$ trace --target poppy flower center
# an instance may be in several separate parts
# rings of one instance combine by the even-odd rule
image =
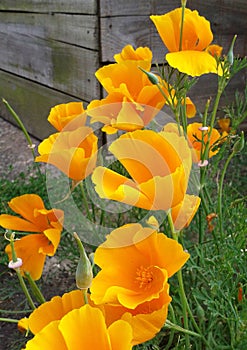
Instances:
[[[136,282],[139,283],[139,288],[143,288],[146,289],[150,287],[153,280],[153,273],[152,268],[151,266],[147,267],[140,266],[136,271]]]

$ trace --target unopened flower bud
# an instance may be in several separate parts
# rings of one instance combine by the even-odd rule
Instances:
[[[242,151],[244,147],[245,141],[244,137],[244,133],[242,130],[240,138],[237,140],[233,147],[233,151],[234,153],[238,153]]]
[[[145,73],[152,84],[157,85],[159,84],[159,80],[157,76],[154,74],[145,70],[141,67],[139,67],[140,70]]]
[[[80,257],[77,267],[76,272],[76,284],[79,289],[81,289],[85,290],[89,288],[91,284],[93,279],[93,275],[92,268],[90,261],[79,238],[79,237],[75,232],[74,235],[79,249]]]
[[[230,48],[227,55],[227,59],[230,65],[232,65],[234,60],[234,51],[233,53],[234,46],[237,36],[236,34],[233,38]]]

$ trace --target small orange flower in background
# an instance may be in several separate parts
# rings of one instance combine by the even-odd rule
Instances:
[[[210,26],[210,22],[198,14],[196,10],[193,11],[189,9],[185,8],[181,47],[180,46],[180,33],[182,12],[182,8],[178,8],[164,15],[153,15],[150,17],[154,24],[162,40],[169,52],[166,56],[167,61],[171,67],[176,68],[181,72],[193,76],[199,76],[208,73],[214,73],[222,75],[222,71],[217,68],[217,61],[214,55],[220,55],[222,49],[217,45],[210,45],[213,40],[213,35]]]
[[[167,280],[182,267],[189,258],[189,254],[183,251],[182,246],[174,240],[166,237],[163,233],[158,233],[151,228],[145,228],[138,224],[128,224],[114,230],[108,235],[106,241],[98,247],[95,253],[94,260],[101,270],[94,279],[91,286],[91,300],[96,304],[109,304],[123,307],[134,310],[139,306],[144,308],[150,304],[144,304],[160,298],[164,292],[168,295],[168,289]],[[170,300],[167,296],[166,301]]]
[[[10,208],[22,217],[5,214],[0,215],[0,225],[6,229],[17,231],[32,232],[36,234],[29,234],[14,242],[14,246],[17,257],[22,259],[23,264],[20,269],[22,274],[27,271],[35,281],[41,277],[46,255],[53,256],[55,253],[59,243],[63,224],[63,211],[58,209],[46,209],[42,200],[37,194],[26,194],[21,196],[14,198],[8,203]],[[5,250],[9,257],[9,260],[12,260],[12,254],[10,245],[7,245]]]
[[[202,126],[202,123],[193,123],[188,125],[187,129],[187,133],[188,139],[190,142],[190,144],[193,149],[193,160],[194,162],[198,162],[200,160],[202,147],[206,147],[202,145],[205,145],[208,141],[208,132],[210,131],[210,127],[209,126],[207,131],[203,131],[201,130]],[[216,145],[220,143],[221,136],[217,129],[213,128],[209,142],[210,146],[209,153],[208,157],[210,158],[216,154],[218,153],[219,149]]]
[[[218,124],[220,128],[220,132],[224,133],[226,134],[230,132],[231,128],[230,129],[231,119],[229,118],[220,118],[222,119],[218,119]]]
[[[80,308],[72,310],[59,320],[51,322],[38,333],[26,344],[26,350],[38,350],[42,349],[51,350],[57,349],[62,350],[94,349],[111,350],[128,350],[132,349],[132,328],[128,323],[122,320],[119,320],[113,323],[107,328],[102,311],[89,305],[85,305]]]
[[[52,108],[51,107],[50,113],[48,117],[48,122],[55,127],[58,131],[62,131],[68,124],[70,124],[69,128],[70,130],[75,129],[80,126],[84,126],[86,122],[86,116],[87,118],[85,111],[81,102],[69,102],[71,103],[57,105]],[[65,129],[68,130],[68,127]],[[76,119],[76,124],[75,122]]]
[[[183,199],[187,189],[188,180],[192,161],[190,149],[185,138],[174,134],[162,132],[158,133],[151,130],[136,130],[122,135],[110,145],[109,149],[127,170],[131,178],[128,178],[111,170],[100,166],[95,169],[92,175],[92,179],[95,185],[95,190],[101,198],[106,198],[149,210],[167,210],[174,206],[178,205]]]
[[[97,157],[97,145],[98,139],[91,128],[83,126],[71,131],[65,131],[51,135],[48,138],[41,142],[38,148],[40,155],[36,157],[35,161],[48,163],[53,165],[70,178],[78,181],[82,180],[92,173],[96,163]]]

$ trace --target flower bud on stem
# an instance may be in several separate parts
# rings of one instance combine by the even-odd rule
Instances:
[[[83,290],[84,293],[85,303],[87,303],[87,290],[90,286],[92,282],[93,277],[92,268],[89,258],[87,256],[83,246],[80,239],[78,235],[74,231],[74,237],[76,240],[78,247],[80,255],[80,258],[77,266],[76,273],[76,284],[79,289]]]

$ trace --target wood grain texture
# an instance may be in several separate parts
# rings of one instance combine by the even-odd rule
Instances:
[[[50,109],[57,104],[78,100],[73,97],[63,93],[58,92],[49,88],[43,86],[39,84],[5,72],[0,70],[0,96],[6,99],[19,116],[30,134],[40,139],[44,138],[55,131],[55,130],[47,121]],[[14,122],[12,117],[6,109],[1,100],[0,105],[0,115],[5,119]]]
[[[162,42],[153,24],[149,18],[149,16],[131,16],[129,17],[107,17],[101,19],[101,35],[102,39],[101,42],[102,62],[112,62],[114,54],[120,52],[125,45],[130,44],[135,47],[142,46],[147,46],[153,51],[154,62],[163,62],[164,57],[167,52],[166,48]],[[247,53],[247,37],[246,33],[241,33],[241,31],[232,29],[224,32],[222,31],[217,31],[217,33],[214,37],[214,42],[224,47],[226,53],[228,50],[231,42],[235,33],[239,35],[235,46],[235,52],[243,58]],[[223,29],[223,24],[220,25]]]
[[[22,31],[18,31],[0,32],[0,45],[1,49],[0,62],[0,69],[4,70],[29,79],[77,97],[88,101],[99,96],[99,87],[94,74],[99,66],[99,57],[98,52],[68,44],[47,38],[43,27],[34,27],[30,34],[24,26]]]
[[[48,40],[55,40],[74,45],[98,51],[98,44],[99,40],[98,35],[98,17],[96,16],[64,14],[37,14],[9,12],[7,16],[5,12],[0,12],[0,32],[8,35],[12,34],[12,35],[20,33],[28,38],[37,36],[37,38],[42,38]]]
[[[0,10],[11,11],[17,11],[34,12],[47,13],[52,12],[69,13],[92,14],[97,14],[97,0],[38,0],[1,0],[0,5]]]
[[[153,14],[162,14],[169,11],[181,6],[181,0],[174,0],[170,1],[160,0],[151,0],[147,1],[139,0],[100,0],[100,16],[103,17],[126,16],[130,16],[134,15],[143,16],[141,15],[147,16]]]

